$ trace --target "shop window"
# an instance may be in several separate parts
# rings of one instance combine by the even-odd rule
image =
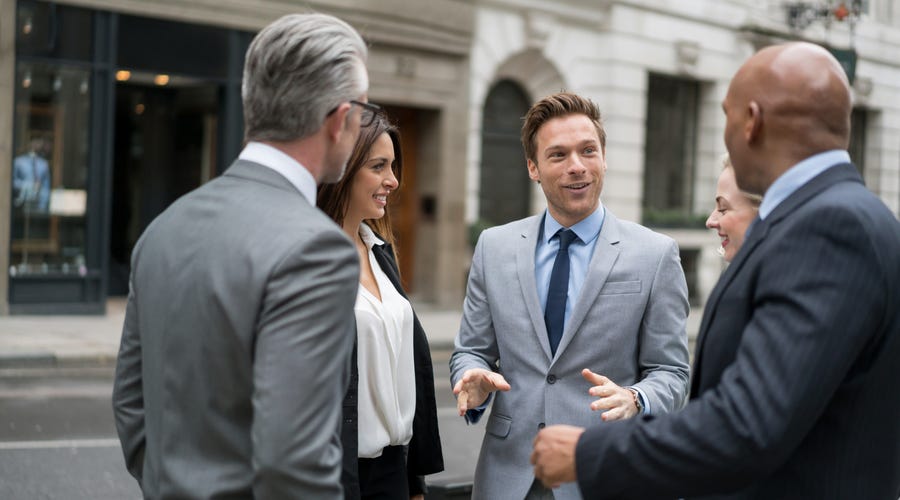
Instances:
[[[692,205],[697,134],[699,83],[695,81],[654,74],[650,74],[648,86],[644,158],[643,222],[650,226],[703,227],[703,218],[692,214]]]
[[[477,228],[506,223],[529,215],[531,186],[520,136],[524,116],[529,108],[529,100],[520,86],[510,80],[503,80],[494,85],[490,90],[485,102],[482,124],[482,139],[479,196],[479,221],[475,224]]]
[[[64,274],[85,275],[87,271],[85,258],[87,189],[89,110],[89,70],[61,65],[19,63],[17,67],[12,186],[11,251],[10,276]]]

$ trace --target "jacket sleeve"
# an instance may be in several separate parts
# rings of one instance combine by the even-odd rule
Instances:
[[[686,400],[689,384],[689,358],[686,328],[687,317],[689,312],[688,291],[676,243],[668,239],[668,244],[661,256],[650,289],[649,298],[640,328],[638,363],[640,372],[638,382],[632,386],[641,390],[645,396],[650,414],[667,413],[681,408]]]
[[[132,279],[129,284],[129,294],[119,353],[117,361],[112,400],[116,427],[128,470],[141,484],[146,440],[144,424],[145,418],[142,373],[142,355],[136,297],[132,274]]]
[[[499,351],[488,299],[484,273],[485,235],[486,231],[480,236],[474,252],[469,275],[460,328],[455,341],[454,351],[450,360],[451,389],[461,379],[466,370],[477,368],[495,370],[499,357]],[[467,419],[477,421],[477,418],[467,415]]]
[[[254,416],[251,431],[254,474],[254,497],[261,498],[341,498],[342,454],[340,440],[342,402],[348,384],[349,364],[355,337],[355,318],[353,312],[358,286],[359,266],[355,249],[339,229],[321,227],[299,238],[297,248],[291,250],[271,271],[257,323],[253,371],[254,387],[252,398]]]

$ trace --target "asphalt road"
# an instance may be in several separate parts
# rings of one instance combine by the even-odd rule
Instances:
[[[15,500],[66,499],[71,500],[117,500],[140,499],[141,495],[136,483],[126,470],[115,432],[110,400],[113,375],[112,367],[65,369],[12,369],[0,370],[0,499]],[[456,414],[455,403],[449,388],[447,360],[450,352],[435,351],[434,356],[439,419],[446,468],[444,472],[428,477],[428,482],[440,488],[470,483],[484,430],[483,426],[467,426]]]

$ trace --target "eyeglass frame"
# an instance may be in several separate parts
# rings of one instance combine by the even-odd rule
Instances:
[[[361,107],[363,111],[361,114],[360,128],[364,128],[369,126],[375,121],[375,117],[385,112],[381,106],[368,102],[364,102],[356,100],[349,100],[348,102],[352,105],[357,105]],[[330,110],[326,115],[326,117],[330,116],[336,112],[339,109],[339,105]],[[366,110],[370,113],[368,117],[364,119],[364,113]]]

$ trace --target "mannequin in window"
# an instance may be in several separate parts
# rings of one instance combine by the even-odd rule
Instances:
[[[15,206],[29,209],[33,212],[47,212],[51,190],[49,165],[46,157],[47,143],[44,139],[37,137],[30,140],[28,152],[14,158],[13,171],[13,198]]]

